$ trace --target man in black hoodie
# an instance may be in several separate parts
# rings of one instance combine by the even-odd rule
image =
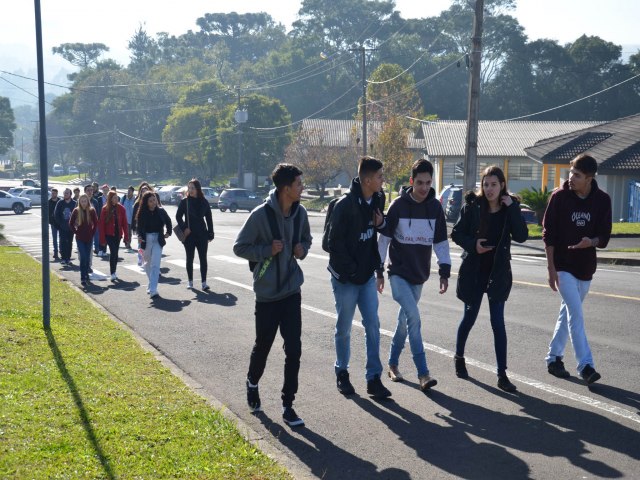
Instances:
[[[382,162],[371,157],[362,157],[358,166],[358,177],[353,180],[349,193],[336,203],[327,225],[328,243],[330,256],[328,269],[331,274],[331,281],[338,316],[335,331],[336,362],[334,366],[337,379],[337,388],[344,396],[356,393],[349,379],[350,336],[356,305],[362,314],[365,332],[367,361],[366,366],[367,393],[378,398],[390,397],[391,393],[382,383],[380,377],[383,369],[379,354],[380,340],[377,291],[381,292],[384,284],[382,264],[377,246],[377,229],[384,226],[384,196],[381,192],[384,179]],[[378,272],[379,280],[374,277],[374,271]]]
[[[55,188],[51,188],[51,196],[48,201],[48,206],[49,216],[48,220],[50,227],[53,247],[54,251],[54,255],[53,257],[54,261],[60,260],[58,246],[59,228],[56,222],[55,215],[55,208],[57,203],[60,199],[58,196],[58,190]]]
[[[611,199],[608,194],[599,189],[596,181],[597,163],[593,157],[582,153],[571,161],[569,179],[551,195],[543,220],[543,235],[548,265],[548,282],[551,289],[560,292],[562,301],[559,315],[546,359],[549,373],[560,378],[566,378],[570,376],[562,361],[567,340],[571,339],[577,363],[577,371],[588,385],[600,379],[601,375],[596,371],[585,330],[582,304],[588,292],[597,263],[596,248],[605,248],[609,242],[612,225]]]

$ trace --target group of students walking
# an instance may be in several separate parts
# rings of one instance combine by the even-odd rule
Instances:
[[[139,185],[137,197],[133,186],[129,187],[126,194],[120,198],[115,189],[104,185],[102,195],[94,195],[94,184],[84,186],[84,194],[78,196],[77,201],[73,199],[71,189],[65,188],[62,199],[58,197],[58,191],[54,187],[49,204],[49,222],[51,226],[54,250],[54,260],[59,260],[63,266],[71,265],[72,242],[75,236],[80,265],[81,284],[85,286],[89,283],[92,270],[92,243],[96,237],[98,242],[94,252],[97,256],[104,256],[108,246],[111,281],[117,281],[117,267],[120,244],[124,240],[125,247],[131,250],[131,238],[134,233],[138,240],[138,265],[144,269],[148,277],[147,293],[153,298],[159,297],[158,288],[162,250],[168,237],[172,234],[172,222],[160,202],[158,195],[146,181]],[[209,204],[203,194],[200,182],[195,178],[187,184],[187,194],[178,207],[176,220],[184,233],[184,244],[187,260],[188,288],[193,288],[193,267],[194,253],[197,248],[200,261],[200,270],[203,290],[209,290],[206,280],[207,270],[207,245],[214,237],[212,217]],[[60,238],[60,245],[58,249],[58,234]]]
[[[422,339],[422,321],[418,305],[423,286],[430,276],[432,252],[437,257],[440,295],[448,291],[451,263],[445,215],[432,187],[433,166],[423,158],[412,165],[410,186],[402,189],[384,216],[383,163],[372,157],[362,157],[349,191],[328,210],[322,244],[329,254],[328,267],[337,315],[334,337],[336,357],[334,367],[338,392],[346,396],[356,393],[349,374],[351,332],[356,306],[362,315],[366,348],[365,379],[368,394],[379,399],[392,396],[381,380],[384,369],[380,357],[380,323],[378,315],[378,293],[383,293],[385,263],[393,299],[400,305],[387,363],[387,376],[393,381],[404,381],[398,362],[407,338],[421,391],[427,391],[437,384],[428,367]],[[266,202],[252,211],[238,234],[233,247],[235,254],[251,262],[255,300],[255,338],[246,379],[247,403],[252,412],[262,411],[259,388],[269,352],[279,329],[284,341],[285,362],[282,392],[283,421],[292,427],[305,424],[292,407],[298,387],[301,350],[301,286],[305,278],[298,262],[306,258],[312,241],[307,213],[300,200],[303,189],[301,169],[291,164],[279,164],[272,173],[274,188]],[[611,199],[596,183],[597,161],[584,153],[571,161],[569,179],[552,194],[543,221],[543,237],[547,258],[549,287],[561,293],[561,307],[546,359],[548,373],[563,379],[570,376],[563,363],[565,346],[570,337],[574,348],[579,376],[589,385],[601,378],[595,367],[585,331],[582,305],[597,265],[595,247],[605,248],[611,235]],[[451,239],[463,249],[455,294],[463,303],[462,318],[457,329],[454,366],[457,378],[469,378],[464,354],[466,342],[478,315],[483,298],[487,294],[497,365],[497,386],[508,393],[518,391],[507,375],[507,339],[504,310],[512,285],[510,242],[526,242],[529,233],[516,196],[509,194],[504,173],[495,165],[482,171],[478,192],[468,192],[459,217],[451,232]]]

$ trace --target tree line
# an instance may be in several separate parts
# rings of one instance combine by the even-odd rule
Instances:
[[[361,55],[364,51],[368,86],[367,99],[370,118],[385,123],[378,150],[391,158],[400,156],[404,147],[397,135],[411,127],[408,118],[466,119],[469,51],[473,19],[473,2],[456,0],[438,16],[420,19],[403,19],[392,0],[304,0],[289,33],[267,13],[206,13],[196,21],[198,29],[176,36],[160,33],[151,37],[141,24],[128,43],[130,62],[126,67],[109,58],[107,44],[66,43],[52,49],[76,67],[69,92],[53,100],[54,110],[48,115],[49,155],[59,163],[74,163],[81,158],[85,166],[108,176],[109,164],[123,172],[196,174],[211,177],[235,171],[240,138],[247,169],[264,176],[281,159],[306,156],[317,163],[319,154],[304,146],[308,133],[298,134],[299,121],[306,118],[355,119],[362,115]],[[640,74],[640,51],[624,62],[621,46],[586,34],[565,45],[549,39],[529,41],[522,26],[510,15],[516,0],[487,0],[484,27],[480,119],[502,120],[544,111],[605,89]],[[610,120],[640,111],[640,81],[633,80],[589,99],[530,117],[534,120]],[[240,136],[234,116],[237,109],[249,112]]]

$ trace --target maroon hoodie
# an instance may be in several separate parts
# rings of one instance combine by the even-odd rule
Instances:
[[[557,271],[566,271],[580,280],[589,281],[595,272],[597,263],[595,248],[575,249],[568,249],[568,246],[578,244],[583,237],[599,238],[599,248],[606,248],[610,238],[612,225],[612,217],[611,200],[608,194],[600,190],[594,178],[591,184],[591,191],[585,199],[581,199],[578,195],[569,188],[568,180],[564,182],[563,186],[552,193],[543,220],[543,238],[545,245],[554,247],[554,264]]]

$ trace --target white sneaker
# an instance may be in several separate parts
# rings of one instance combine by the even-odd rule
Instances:
[[[111,281],[113,281],[117,280],[117,275],[114,273],[112,273],[110,279],[111,277]]]
[[[193,283],[192,281],[188,281],[187,285],[187,289],[193,289]]]
[[[101,251],[99,251],[98,254],[99,257],[103,257],[105,254],[105,252]]]
[[[210,288],[205,281],[204,283],[203,281],[202,286],[202,290],[206,291],[210,290]]]

